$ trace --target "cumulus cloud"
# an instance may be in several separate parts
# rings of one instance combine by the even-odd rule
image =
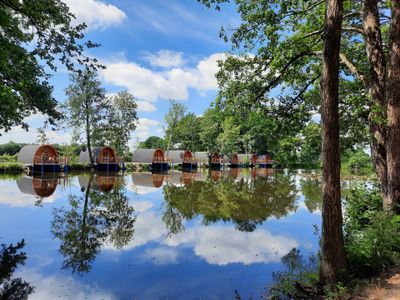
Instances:
[[[63,0],[70,8],[72,12],[76,17],[79,23],[85,22],[88,26],[88,29],[105,28],[118,25],[122,23],[127,17],[124,11],[113,5],[97,0]]]
[[[159,247],[155,248],[149,249],[144,252],[142,256],[145,260],[149,260],[154,262],[153,263],[157,265],[172,264],[177,263],[179,252],[178,250],[174,248],[162,247]]]
[[[159,121],[151,119],[145,118],[139,118],[137,127],[133,134],[133,135],[141,140],[144,140],[151,136],[155,135],[159,135],[161,133],[157,130],[160,128],[161,124]]]
[[[253,263],[266,263],[279,262],[282,256],[286,254],[293,248],[298,246],[298,242],[291,238],[273,235],[265,230],[260,229],[253,232],[239,232],[232,227],[213,226],[211,227],[199,227],[191,228],[167,239],[166,244],[170,246],[180,246],[180,245],[193,247],[195,254],[203,258],[210,264],[225,265],[232,263],[252,264]]]
[[[218,60],[224,59],[225,54],[221,53],[216,53],[199,61],[196,66],[191,68],[181,67],[173,67],[172,69],[156,71],[143,67],[136,63],[123,61],[112,62],[107,64],[107,69],[101,71],[102,76],[107,83],[117,85],[125,88],[139,98],[146,101],[155,101],[159,99],[169,99],[184,100],[188,99],[190,88],[194,89],[201,93],[212,90],[216,90],[218,86],[216,81],[215,74],[218,70]]]
[[[138,102],[137,100],[138,110],[138,111],[151,112],[155,111],[156,110],[156,106],[153,104],[149,102],[140,100]]]
[[[185,62],[183,58],[183,53],[164,49],[159,51],[155,53],[145,53],[144,57],[143,58],[153,66],[165,68],[172,67],[178,67],[183,66]]]
[[[102,290],[94,284],[92,286],[81,283],[75,280],[72,276],[58,275],[44,276],[34,269],[28,269],[27,268],[16,273],[16,276],[20,276],[34,287],[34,292],[28,298],[33,300],[37,299],[39,300],[56,299],[86,299],[90,300],[101,299],[107,300],[116,299],[116,297],[110,293]]]

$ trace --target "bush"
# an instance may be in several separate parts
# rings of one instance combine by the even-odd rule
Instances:
[[[23,165],[19,163],[15,162],[2,162],[4,163],[0,163],[0,172],[9,173],[19,173],[23,171]]]
[[[70,170],[72,171],[91,170],[91,168],[89,164],[87,164],[71,162],[72,163],[69,163]]]
[[[343,169],[352,173],[356,173],[363,174],[371,173],[373,169],[372,166],[372,161],[370,156],[361,149],[360,149],[345,153],[343,156]]]
[[[399,261],[400,255],[400,216],[395,216],[389,215],[383,211],[382,204],[382,197],[378,189],[375,185],[370,186],[364,184],[351,190],[346,199],[344,226],[345,234],[345,245],[348,255],[349,262],[352,273],[361,277],[367,277],[375,275],[389,266]]]
[[[6,154],[4,155],[0,155],[0,163],[5,163],[16,162],[17,160],[17,154],[15,155],[10,155]]]

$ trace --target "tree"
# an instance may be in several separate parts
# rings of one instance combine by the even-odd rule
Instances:
[[[321,126],[315,122],[311,121],[301,132],[301,137],[299,157],[300,162],[305,163],[311,163],[320,161],[321,151]]]
[[[217,139],[217,142],[220,147],[221,154],[222,153],[228,155],[233,153],[237,153],[239,149],[238,140],[239,142],[240,136],[240,125],[235,124],[235,120],[233,117],[229,117],[224,120],[224,121],[222,125],[222,131],[219,135]]]
[[[200,124],[200,131],[199,135],[203,145],[204,150],[211,152],[215,152],[219,150],[216,141],[221,130],[221,115],[219,111],[215,108],[210,108],[205,111]]]
[[[49,123],[53,124],[63,116],[57,109],[57,102],[52,95],[52,87],[48,81],[50,75],[46,67],[53,71],[57,70],[55,61],[57,58],[70,70],[74,69],[74,63],[98,65],[96,60],[91,60],[83,55],[85,49],[99,46],[88,41],[79,45],[79,41],[84,38],[83,32],[86,28],[86,24],[73,25],[75,17],[69,10],[66,4],[59,0],[52,1],[44,0],[27,1],[11,0],[0,0],[0,29],[1,33],[0,46],[2,50],[0,54],[0,129],[7,131],[13,126],[22,125],[23,128],[28,129],[28,125],[22,120],[33,113],[41,113],[47,116]]]
[[[128,144],[131,132],[135,130],[138,122],[137,111],[137,105],[136,100],[131,94],[126,91],[123,91],[114,96],[108,98],[106,123],[103,129],[97,131],[97,136],[95,136],[95,142],[98,144],[106,144],[116,149],[118,155],[125,156],[129,150]]]
[[[387,123],[388,127],[387,136],[387,157],[388,191],[388,199],[387,204],[390,210],[394,210],[398,213],[400,213],[400,144],[400,92],[399,88],[400,84],[400,0],[391,0],[391,6],[392,18],[390,32],[390,48],[388,77],[387,102]]]
[[[49,140],[47,136],[45,131],[46,127],[46,125],[43,126],[38,128],[37,130],[38,134],[37,141],[38,144],[46,144],[50,141]]]
[[[166,145],[166,149],[167,151],[177,143],[179,142],[177,139],[176,135],[178,127],[179,121],[183,118],[185,114],[187,109],[184,105],[180,104],[173,100],[170,100],[170,108],[168,112],[165,116],[164,118],[166,123],[165,135]]]
[[[80,73],[75,73],[70,76],[71,83],[66,90],[66,94],[68,98],[64,106],[67,117],[67,124],[73,128],[75,137],[80,139],[83,135],[87,148],[91,164],[94,165],[94,160],[92,152],[92,138],[99,135],[99,130],[105,126],[106,114],[108,110],[108,103],[106,103],[105,90],[101,87],[101,83],[98,78],[96,71],[86,68],[84,72]]]
[[[146,141],[142,142],[139,143],[138,148],[141,149],[155,149],[159,148],[164,150],[166,147],[166,142],[163,138],[156,136],[152,136],[148,138],[147,137]]]
[[[335,289],[341,273],[346,267],[346,256],[345,252],[342,225],[341,195],[340,184],[340,157],[339,134],[339,60],[342,22],[343,14],[343,0],[326,0],[326,6],[324,44],[321,87],[322,113],[322,176],[322,229],[320,257],[320,282],[332,289]]]
[[[200,130],[201,118],[197,117],[194,113],[188,113],[178,122],[176,132],[176,140],[179,141],[180,147],[182,149],[187,149],[193,152],[201,150],[202,144],[200,138]]]

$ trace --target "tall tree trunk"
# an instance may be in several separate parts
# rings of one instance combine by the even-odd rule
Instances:
[[[386,64],[382,41],[378,7],[378,0],[364,0],[363,7],[363,19],[364,35],[367,55],[370,65],[370,77],[368,89],[369,90],[370,104],[369,125],[371,137],[371,153],[374,167],[384,198],[383,204],[385,208],[389,207],[388,198],[387,175],[386,148],[386,106],[385,95],[386,73]]]
[[[89,110],[89,104],[86,103],[86,118],[85,122],[86,138],[87,147],[89,155],[90,163],[92,167],[94,165],[94,161],[92,152],[91,143],[91,128]]]
[[[342,224],[341,196],[340,183],[340,161],[339,138],[338,88],[339,86],[339,56],[340,50],[341,28],[343,13],[343,0],[326,0],[325,30],[324,34],[325,40],[323,55],[322,77],[321,86],[322,108],[322,152],[323,174],[322,228],[320,274],[320,280],[323,285],[335,290],[340,273],[346,266],[346,257],[344,247]]]
[[[390,34],[390,45],[387,87],[387,122],[388,126],[387,137],[387,156],[388,178],[388,201],[391,206],[391,208],[397,212],[400,212],[400,127],[400,0],[391,0],[391,6],[392,16]]]

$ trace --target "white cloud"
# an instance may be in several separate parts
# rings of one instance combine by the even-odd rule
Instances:
[[[191,228],[167,239],[166,244],[170,246],[177,246],[181,245],[193,247],[195,254],[203,258],[210,264],[225,265],[232,263],[239,263],[246,264],[279,262],[282,256],[286,254],[293,248],[298,246],[298,242],[291,238],[273,235],[265,230],[259,229],[253,232],[239,232],[232,227],[212,226],[208,227],[199,227]]]
[[[133,134],[133,135],[141,140],[144,140],[151,136],[155,135],[157,136],[161,133],[157,130],[160,128],[161,124],[159,121],[151,119],[145,118],[139,118],[137,127]]]
[[[178,67],[183,66],[185,62],[183,58],[183,53],[164,49],[159,51],[155,53],[145,53],[145,54],[143,58],[147,61],[153,66],[165,68],[172,67]]]
[[[179,254],[178,250],[174,248],[160,247],[156,248],[154,248],[146,250],[143,254],[142,257],[146,259],[147,260],[153,261],[154,264],[159,265],[170,264],[177,263],[178,258]]]
[[[220,53],[216,53],[198,62],[194,68],[175,67],[167,71],[155,71],[143,67],[134,62],[119,61],[106,64],[108,68],[100,72],[107,83],[124,87],[137,97],[146,101],[155,101],[159,99],[169,99],[184,100],[188,99],[190,87],[201,93],[212,90],[216,90],[218,86],[216,81],[215,74],[218,70],[218,66],[217,61],[224,58],[226,54]]]
[[[108,4],[98,0],[63,0],[69,6],[71,10],[75,15],[78,23],[84,22],[87,24],[89,29],[105,28],[118,25],[122,23],[127,17],[125,13],[120,9],[112,4]]]
[[[138,102],[137,100],[138,107],[138,111],[152,112],[156,110],[156,106],[149,102],[145,101],[143,101],[139,100]]]
[[[34,269],[29,269],[25,268],[15,274],[29,283],[34,287],[34,291],[28,298],[33,300],[37,299],[39,300],[56,299],[86,299],[90,300],[101,299],[107,300],[112,299],[117,299],[112,294],[103,290],[95,284],[90,286],[76,281],[72,276],[58,275],[44,276]]]

